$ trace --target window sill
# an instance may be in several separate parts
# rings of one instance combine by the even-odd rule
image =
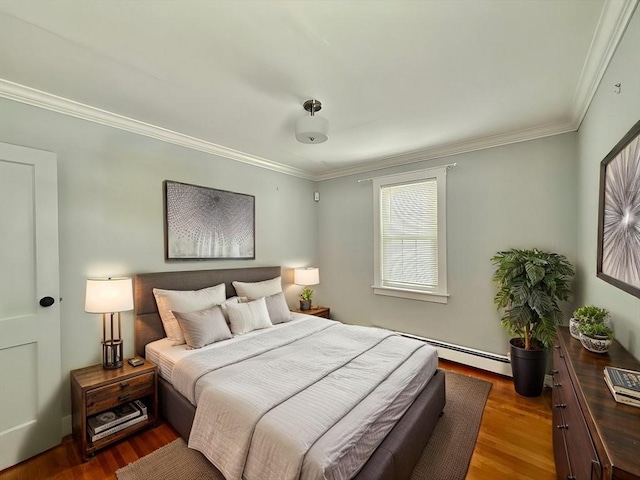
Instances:
[[[372,286],[374,294],[417,300],[430,302],[443,304],[447,304],[449,296],[448,294],[439,294],[420,291],[376,286]]]

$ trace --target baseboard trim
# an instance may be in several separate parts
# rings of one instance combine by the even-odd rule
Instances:
[[[512,377],[512,373],[509,359],[507,355],[501,355],[454,344],[407,333],[403,332],[395,332],[403,336],[423,341],[428,343],[436,348],[439,358],[470,366],[502,375]]]

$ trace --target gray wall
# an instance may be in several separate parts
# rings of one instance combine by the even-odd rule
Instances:
[[[83,312],[86,277],[124,276],[153,271],[280,265],[285,268],[316,265],[317,209],[313,197],[315,183],[244,164],[3,99],[0,103],[0,141],[55,152],[58,157],[59,222],[61,314],[63,416],[70,413],[68,374],[70,370],[101,362],[101,316]],[[164,262],[163,195],[162,182],[167,179],[256,195],[256,261],[210,261]],[[133,312],[122,314],[126,357],[133,355]],[[300,287],[290,286],[285,289],[291,307],[295,307]],[[292,282],[292,275],[286,275],[285,281]]]
[[[578,251],[579,255],[578,270],[578,302],[598,305],[611,311],[616,338],[640,360],[640,299],[633,296],[601,280],[596,277],[597,228],[599,178],[600,162],[640,118],[640,11],[637,10],[598,89],[584,121],[578,133],[579,152],[578,201]],[[621,94],[616,94],[614,85],[621,82]]]
[[[320,292],[336,318],[348,323],[381,326],[494,353],[507,354],[509,338],[500,325],[499,314],[493,306],[494,287],[491,282],[493,269],[489,259],[496,251],[513,247],[536,247],[566,254],[572,262],[576,260],[576,179],[577,135],[572,133],[454,156],[430,162],[320,182],[319,245],[321,276]],[[372,186],[370,182],[357,183],[357,179],[434,166],[457,162],[457,166],[449,170],[447,178],[448,282],[450,297],[448,305],[374,295],[371,288],[373,281],[373,222]]]

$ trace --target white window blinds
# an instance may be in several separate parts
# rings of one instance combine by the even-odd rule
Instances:
[[[447,303],[446,232],[446,166],[432,169],[376,178],[372,179],[374,199],[374,249],[375,253],[374,266],[375,275],[373,289],[376,294],[443,303]]]
[[[383,286],[419,290],[432,290],[438,288],[438,254],[437,181],[434,177],[425,180],[406,184],[382,186],[380,194],[381,231],[382,253],[382,267],[381,278]]]

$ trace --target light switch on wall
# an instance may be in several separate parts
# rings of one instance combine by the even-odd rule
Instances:
[[[314,199],[317,203],[320,199],[320,195],[319,192],[314,192]]]

